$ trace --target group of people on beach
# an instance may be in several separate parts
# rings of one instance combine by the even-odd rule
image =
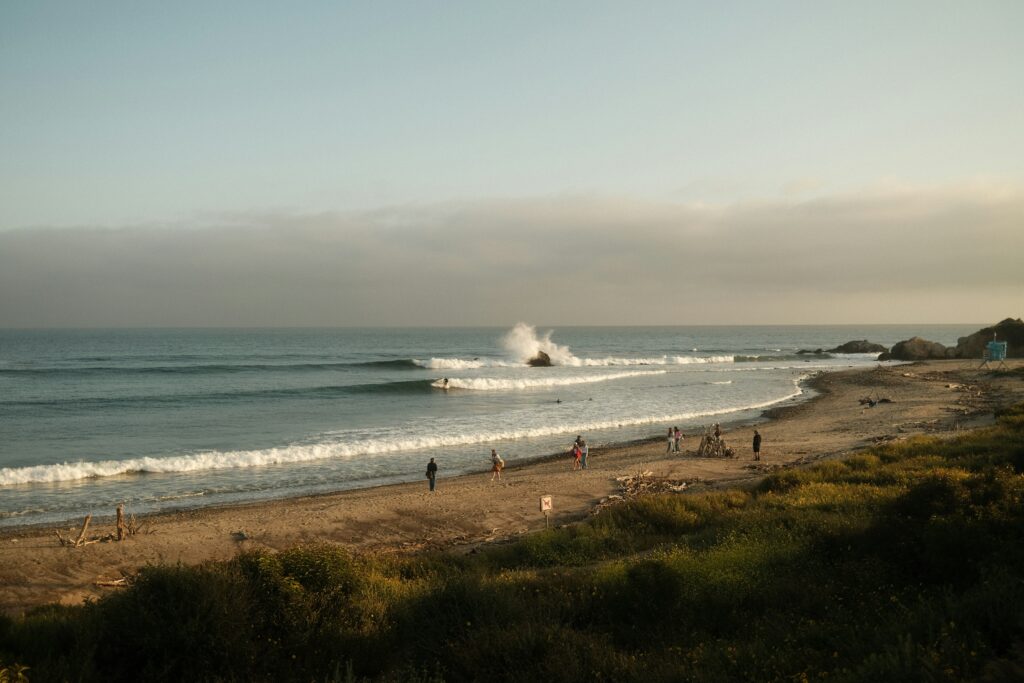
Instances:
[[[667,435],[667,448],[666,453],[676,453],[680,452],[680,445],[685,437],[677,426],[668,428]],[[762,435],[755,428],[752,442],[753,460],[759,461],[762,441]],[[721,428],[719,423],[714,423],[713,435],[715,439],[720,441],[722,434]]]
[[[491,471],[492,473],[491,481],[500,481],[502,472],[505,465],[504,461],[498,453],[492,447],[490,458],[492,465]],[[434,458],[431,458],[426,468],[426,478],[428,482],[430,492],[435,492],[436,488],[436,482],[438,470],[438,466]]]
[[[666,453],[673,452],[680,453],[680,445],[684,438],[684,437],[680,429],[676,426],[669,428],[667,434],[667,444],[668,444]]]
[[[573,457],[573,471],[581,471],[588,469],[588,460],[589,448],[586,441],[582,435],[578,435],[569,449]],[[666,452],[680,452],[680,445],[685,438],[678,426],[668,428],[667,437],[668,446]],[[501,475],[506,463],[493,447],[490,454],[492,481],[501,481]],[[435,491],[438,468],[434,458],[430,458],[426,471],[430,493]],[[755,428],[752,445],[754,461],[760,460],[760,452],[762,440],[761,434]],[[716,423],[714,433],[716,438],[721,438],[720,426]]]

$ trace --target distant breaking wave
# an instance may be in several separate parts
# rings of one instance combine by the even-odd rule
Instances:
[[[165,457],[142,457],[123,460],[90,461],[10,468],[0,468],[0,487],[36,483],[46,483],[149,473],[182,473],[300,463],[326,459],[381,455],[403,451],[429,449],[593,431],[651,424],[662,424],[767,407],[803,394],[796,379],[791,393],[769,401],[711,411],[653,415],[631,419],[584,422],[557,422],[528,428],[510,429],[499,433],[489,430],[472,430],[461,433],[436,434],[408,433],[398,440],[390,430],[382,430],[380,436],[333,443],[299,444],[259,450],[214,451]]]
[[[326,362],[316,363],[206,364],[123,367],[91,366],[51,367],[35,368],[31,367],[15,368],[8,367],[0,368],[0,376],[33,376],[52,375],[85,376],[162,375],[193,375],[253,372],[290,372],[344,370],[356,368],[409,369],[421,367],[412,359],[397,359],[391,360],[356,362]]]
[[[354,394],[398,393],[402,394],[417,393],[428,393],[432,391],[430,379],[351,385],[305,387],[224,392],[130,396],[113,397],[91,396],[73,398],[14,401],[0,401],[0,405],[23,407],[30,409],[45,408],[65,408],[71,406],[79,408],[98,408],[127,407],[139,409],[152,408],[164,408],[171,405],[205,403],[233,402],[241,400],[253,400],[287,398],[306,399],[321,399]]]
[[[665,374],[665,371],[633,371],[587,376],[556,377],[546,376],[510,379],[504,378],[449,378],[447,388],[486,391],[496,391],[567,386],[616,380],[633,377]],[[431,386],[438,388],[446,388],[442,380],[436,380]]]
[[[833,354],[823,353],[790,354],[780,355],[766,355],[748,356],[738,355],[734,357],[734,362],[767,362],[790,361],[808,361],[834,358]]]
[[[415,359],[411,361],[415,367],[430,369],[476,369],[486,367],[521,367],[524,363],[517,363],[494,359],[489,359],[483,360],[476,358],[469,360],[453,358],[432,358],[428,360],[419,360]]]
[[[731,355],[707,356],[665,356],[642,358],[614,357],[596,358],[579,358],[571,355],[563,355],[557,363],[552,359],[554,365],[569,367],[613,367],[682,365],[716,363],[732,363],[735,358]],[[488,367],[525,367],[527,362],[511,362],[494,359],[480,359],[432,358],[428,360],[413,360],[412,363],[416,366],[429,369],[476,369]]]

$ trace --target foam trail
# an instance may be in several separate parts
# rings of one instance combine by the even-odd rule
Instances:
[[[215,451],[160,458],[143,457],[117,461],[80,462],[0,469],[0,487],[20,484],[43,483],[107,477],[138,473],[183,473],[289,464],[336,458],[382,455],[396,452],[495,442],[652,424],[662,424],[764,408],[803,394],[798,379],[793,381],[794,391],[778,398],[758,403],[714,410],[642,416],[626,419],[549,423],[529,428],[509,429],[498,433],[488,429],[432,435],[412,432],[397,440],[390,431],[377,436],[358,438],[343,442],[307,444],[295,444],[280,448],[221,452]]]
[[[513,379],[491,378],[449,378],[447,388],[487,391],[496,391],[566,386],[601,382],[640,376],[667,374],[664,370],[647,371],[620,372],[601,375],[561,377],[537,377]],[[446,388],[443,380],[437,380],[431,385],[438,388]]]

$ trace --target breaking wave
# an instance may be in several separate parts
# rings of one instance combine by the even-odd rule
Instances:
[[[610,381],[633,377],[665,374],[666,371],[658,371],[642,371],[624,372],[587,376],[552,377],[546,376],[523,378],[449,378],[447,388],[486,391],[496,391],[556,387]],[[446,388],[443,379],[433,382],[432,386],[442,389]]]
[[[453,433],[409,433],[396,440],[391,430],[382,430],[379,436],[346,439],[345,435],[340,434],[341,439],[312,444],[295,444],[278,448],[229,451],[213,451],[164,457],[141,457],[122,460],[87,461],[33,466],[0,468],[0,486],[67,481],[151,473],[185,473],[299,463],[319,460],[381,455],[403,451],[429,449],[593,431],[651,424],[662,424],[767,407],[803,394],[798,381],[794,379],[794,390],[786,395],[767,401],[715,410],[653,415],[621,420],[601,420],[585,422],[555,422],[529,427],[508,429],[500,432],[489,430],[471,430]]]

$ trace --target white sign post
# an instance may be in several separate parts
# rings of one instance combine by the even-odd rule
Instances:
[[[545,517],[545,529],[549,528],[549,515],[552,508],[552,496],[548,495],[540,497],[540,511],[544,513]]]

